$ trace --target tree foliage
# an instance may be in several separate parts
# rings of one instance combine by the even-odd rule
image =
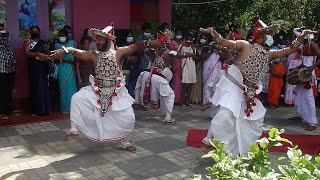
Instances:
[[[304,26],[308,28],[320,30],[320,15],[319,11],[320,7],[320,0],[226,0],[222,1],[206,4],[172,4],[172,11],[173,25],[174,29],[191,30],[195,30],[202,26],[213,26],[220,30],[227,29],[228,25],[232,23],[236,24],[239,28],[246,29],[252,28],[258,18],[262,20],[267,24],[272,24],[277,23],[281,25],[283,30],[288,31],[295,27],[299,27]],[[173,3],[185,3],[190,2],[195,3],[208,2],[208,0],[172,0]]]

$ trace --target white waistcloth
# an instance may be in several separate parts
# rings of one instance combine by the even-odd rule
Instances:
[[[160,106],[162,110],[166,115],[166,120],[171,120],[171,114],[173,110],[174,103],[174,99],[175,95],[174,92],[170,86],[168,81],[162,77],[155,74],[152,74],[151,80],[150,99],[150,104],[144,104],[145,106],[149,106],[149,108],[155,109]],[[150,76],[150,72],[144,71],[138,77],[135,89],[135,103],[138,104],[143,104],[144,100],[144,96],[146,85],[147,80],[148,82],[148,77]]]
[[[210,125],[212,136],[220,141],[228,142],[229,144],[225,150],[232,152],[233,157],[250,151],[250,144],[255,143],[256,140],[258,140],[262,133],[262,127],[264,118],[266,110],[260,101],[261,100],[255,99],[256,106],[252,107],[254,111],[248,118],[244,111],[246,108],[246,98],[242,89],[224,75],[223,75],[219,81],[216,86],[216,90],[211,100],[212,104],[219,107],[219,109],[217,113],[212,120]],[[235,69],[235,65],[231,70],[230,74],[240,83],[242,76],[240,72]],[[207,137],[203,140],[206,140],[211,137]],[[230,67],[228,71],[229,73]]]
[[[240,154],[246,153],[250,151],[250,145],[260,138],[262,131],[263,122],[264,118],[262,117],[254,121],[250,121],[245,119],[236,118],[230,109],[224,107],[220,107],[218,112],[212,120],[211,122],[210,131],[215,139],[222,142],[227,142],[229,143],[225,150],[230,152],[233,154],[233,158],[236,158]]]
[[[183,58],[181,62],[182,72],[182,83],[195,83],[197,82],[196,73],[196,68],[195,63],[192,57],[186,57],[188,58]],[[181,48],[181,52],[188,52],[192,53],[193,50],[192,47],[188,47],[184,46]]]
[[[304,122],[305,122],[310,125],[315,126],[317,125],[318,121],[316,117],[316,112],[315,99],[312,88],[308,89],[305,88],[304,85],[297,85],[295,89],[294,90],[295,95],[296,93],[294,104],[295,102],[296,109],[298,114],[300,115]]]
[[[242,118],[248,120],[256,120],[261,118],[265,116],[266,110],[260,101],[261,100],[255,99],[256,106],[252,106],[253,112],[248,118],[242,109],[241,108],[244,104],[246,107],[246,98],[244,95],[244,91],[240,87],[230,80],[224,75],[220,78],[220,80],[216,85],[216,89],[211,99],[212,104],[216,106],[220,106],[225,107],[231,110],[236,118]],[[231,65],[228,70],[228,73],[236,80],[241,84],[242,84],[243,80],[242,81],[243,77],[239,69],[235,66]],[[257,91],[258,94],[262,86],[260,81],[259,85],[259,89]]]
[[[103,117],[100,114],[100,104],[97,102],[99,99],[94,90],[92,86],[87,86],[82,88],[76,93],[72,96],[71,104],[70,119],[72,123],[76,124],[77,129],[82,133],[92,140],[97,141],[108,141],[122,139],[126,137],[133,131],[135,123],[135,115],[131,105],[132,105],[134,100],[132,98],[129,94],[123,83],[121,83],[121,87],[116,89],[117,95],[112,97],[112,102],[113,104],[109,106],[108,110]]]

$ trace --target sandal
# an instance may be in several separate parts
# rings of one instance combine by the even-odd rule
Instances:
[[[166,125],[175,125],[176,123],[175,119],[170,119],[172,120],[163,120],[163,124]]]
[[[311,126],[309,125],[303,130],[308,131],[312,131],[316,129],[316,126]]]
[[[68,144],[72,139],[76,139],[80,136],[78,135],[80,134],[70,133],[65,137],[64,142],[66,144]]]

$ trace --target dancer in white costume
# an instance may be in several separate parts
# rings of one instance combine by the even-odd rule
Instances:
[[[316,115],[315,97],[313,93],[312,85],[316,83],[316,79],[314,69],[316,67],[320,64],[320,61],[315,62],[317,56],[320,56],[320,51],[319,46],[315,43],[311,42],[315,35],[310,35],[306,37],[305,44],[302,49],[302,53],[301,60],[299,66],[309,67],[309,72],[313,74],[311,75],[313,76],[311,81],[301,85],[297,85],[295,89],[293,90],[295,95],[295,100],[294,102],[297,112],[305,123],[307,124],[306,131],[311,131],[315,130],[318,123],[318,121]],[[298,30],[300,29],[295,28],[295,34],[300,33],[296,31],[298,31],[302,32],[302,29]]]
[[[162,124],[168,125],[175,124],[175,120],[171,117],[172,113],[174,104],[174,99],[175,95],[169,83],[171,80],[173,75],[169,67],[170,67],[172,57],[182,58],[186,57],[195,56],[191,53],[182,53],[174,51],[169,50],[169,44],[170,38],[174,35],[169,31],[167,31],[162,34],[159,34],[157,38],[162,44],[161,48],[153,49],[149,49],[147,53],[150,57],[152,61],[149,70],[142,72],[138,78],[135,90],[135,106],[141,106],[146,107],[152,109],[157,109],[160,107],[165,114],[165,117]]]
[[[211,101],[211,99],[215,91],[216,87],[216,85],[225,71],[222,68],[223,60],[222,62],[222,57],[220,57],[218,50],[217,45],[212,45],[215,47],[212,49],[216,50],[215,52],[211,52],[211,51],[206,52],[206,48],[203,49],[202,54],[206,60],[203,63],[203,107],[199,110],[204,111],[208,109],[209,109],[209,113],[212,118],[213,118],[218,111],[219,108],[215,106],[212,106]]]
[[[238,51],[235,64],[230,66],[225,74],[220,80],[216,86],[216,90],[212,98],[212,104],[220,107],[218,112],[212,120],[207,135],[203,140],[203,150],[207,152],[209,144],[209,139],[214,137],[217,140],[229,143],[226,150],[232,153],[234,158],[241,154],[250,151],[250,144],[254,143],[261,136],[264,117],[266,110],[258,98],[259,91],[261,91],[261,75],[270,60],[281,58],[289,55],[297,50],[306,35],[315,32],[308,30],[304,30],[302,34],[296,39],[290,47],[279,50],[265,50],[264,46],[271,46],[273,42],[272,34],[278,31],[278,26],[268,26],[259,20],[253,33],[254,44],[241,40],[226,40],[211,27],[206,29],[200,28],[201,33],[202,32],[211,34],[212,38],[219,44],[230,49],[234,49]]]
[[[145,41],[115,50],[111,49],[111,42],[116,37],[111,34],[112,27],[109,26],[102,30],[93,28],[89,29],[88,34],[91,37],[96,41],[97,47],[97,51],[85,51],[73,48],[64,48],[59,50],[53,51],[50,57],[55,60],[61,60],[65,54],[72,54],[76,57],[83,60],[92,61],[95,65],[95,77],[91,76],[90,79],[91,86],[84,87],[79,91],[73,95],[71,103],[71,111],[70,113],[71,127],[70,131],[65,140],[66,144],[70,140],[79,136],[80,132],[92,140],[101,142],[117,140],[120,140],[120,146],[125,149],[131,152],[135,152],[135,149],[129,141],[129,134],[133,131],[135,123],[135,115],[132,106],[133,100],[125,87],[125,82],[121,70],[122,59],[138,50],[142,50],[148,46],[158,47],[161,44],[157,41]]]

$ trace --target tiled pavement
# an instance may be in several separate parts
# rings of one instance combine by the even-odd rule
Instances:
[[[69,129],[69,122],[65,120],[22,125],[11,127],[0,127],[0,179],[28,179],[32,180],[61,179],[113,179],[117,180],[128,179],[145,179],[154,180],[159,179],[163,180],[168,179],[189,179],[194,173],[205,174],[204,168],[214,162],[208,159],[200,159],[201,153],[198,149],[187,147],[185,143],[187,132],[189,128],[207,128],[211,120],[207,113],[203,113],[198,110],[200,106],[195,106],[191,108],[185,108],[175,107],[174,115],[177,120],[177,125],[173,126],[165,126],[161,124],[162,116],[160,111],[136,112],[136,126],[131,138],[137,149],[137,153],[132,153],[119,149],[117,142],[101,143],[93,142],[82,136],[76,142],[66,145],[63,143],[63,139]],[[304,125],[297,119],[293,108],[283,107],[276,110],[268,110],[265,121],[265,129],[276,127],[284,128],[287,133],[303,134],[308,133],[303,130]],[[316,131],[308,132],[310,134],[320,134],[319,127]],[[271,155],[275,158],[277,153]]]

